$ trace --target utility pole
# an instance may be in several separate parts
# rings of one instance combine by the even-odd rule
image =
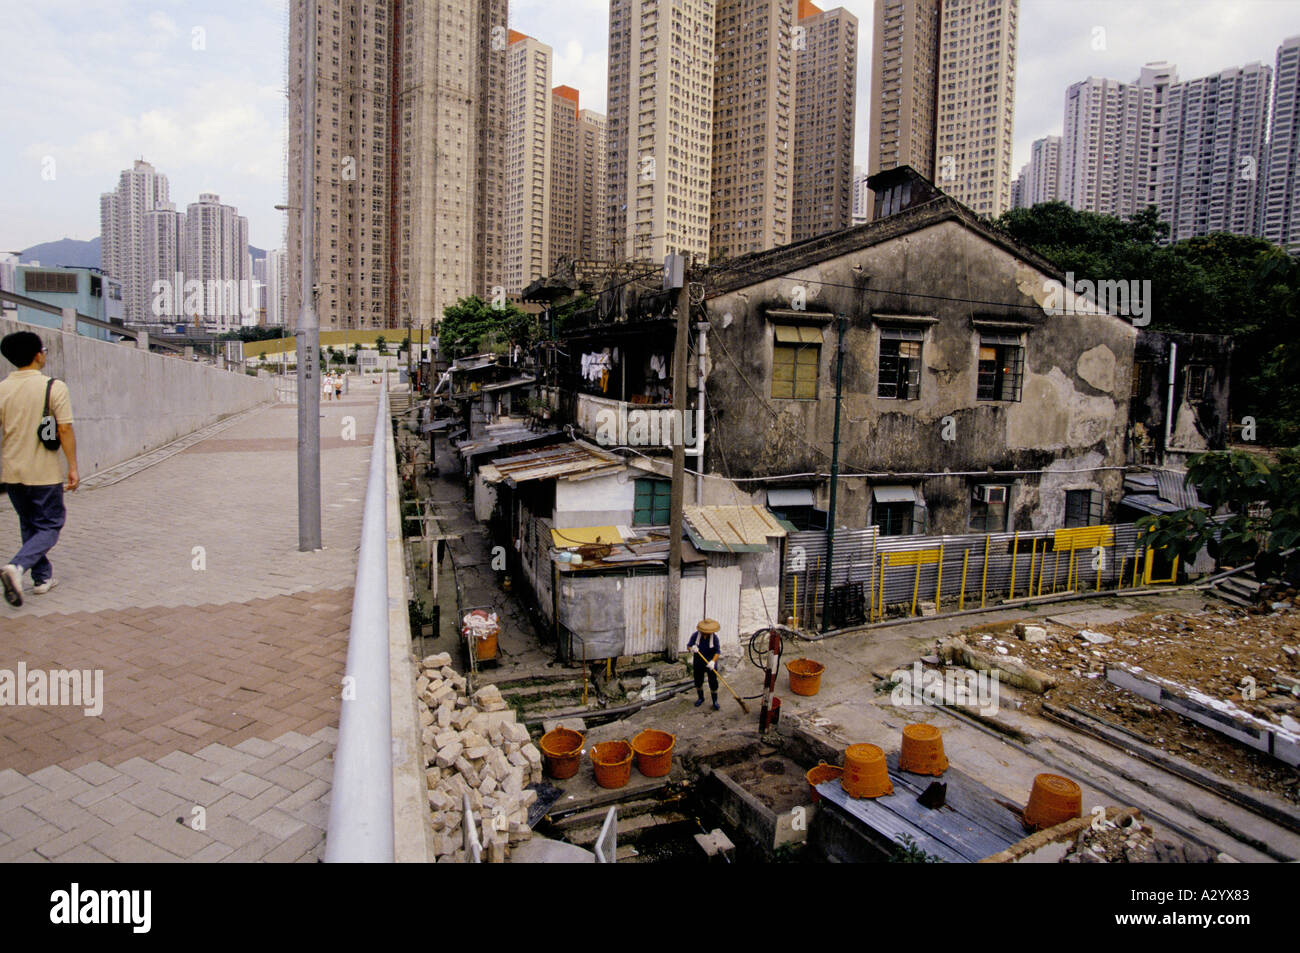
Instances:
[[[315,145],[316,41],[316,4],[308,1],[306,8],[304,64],[303,194],[301,211],[302,234],[301,309],[296,335],[298,406],[298,489],[299,551],[307,552],[321,549],[320,425],[319,420],[321,389],[315,370],[319,357],[319,325],[315,305]]]
[[[837,489],[839,470],[840,429],[845,328],[846,318],[844,314],[839,314],[836,319],[837,331],[835,407],[830,492],[826,536],[826,562],[821,627],[823,633],[830,629],[830,614],[832,587],[832,573]]]
[[[672,478],[670,492],[670,540],[665,631],[665,658],[670,661],[675,657],[680,613],[685,454],[684,427],[678,426],[672,448]],[[681,423],[686,411],[686,392],[690,312],[689,291],[685,278],[685,257],[679,254],[668,254],[664,264],[664,290],[678,290],[676,309],[676,333],[673,362],[673,417]]]

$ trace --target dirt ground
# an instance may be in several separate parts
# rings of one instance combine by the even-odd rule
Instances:
[[[1113,642],[1092,645],[1072,627],[1043,622],[1049,636],[1044,643],[1026,643],[1014,635],[1014,622],[971,627],[962,633],[973,647],[1017,658],[1055,677],[1059,684],[1044,696],[1029,696],[1028,711],[1039,711],[1044,699],[1059,707],[1074,706],[1100,720],[1122,727],[1152,745],[1225,777],[1300,803],[1300,774],[1284,763],[1254,751],[1106,681],[1105,665],[1124,662],[1212,696],[1230,699],[1241,708],[1279,725],[1284,717],[1300,720],[1300,697],[1277,686],[1277,676],[1300,677],[1300,610],[1290,608],[1262,615],[1230,607],[1209,607],[1199,612],[1168,612],[1135,616],[1113,624],[1088,626],[1088,630],[1112,637]],[[1247,677],[1254,679],[1255,697],[1249,696]]]

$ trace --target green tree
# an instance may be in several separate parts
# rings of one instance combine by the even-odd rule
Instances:
[[[377,352],[381,355],[385,355],[387,352],[387,341],[383,335],[378,335],[375,341],[375,345]]]
[[[1118,218],[1077,211],[1058,201],[1006,212],[994,224],[1079,280],[1151,280],[1151,329],[1188,333],[1230,334],[1233,338],[1231,408],[1233,418],[1256,417],[1260,441],[1286,447],[1300,438],[1300,365],[1300,314],[1300,267],[1279,248],[1261,239],[1217,233],[1163,246],[1168,230],[1153,205],[1124,222]]]
[[[521,310],[511,302],[500,308],[493,308],[476,296],[471,296],[445,308],[438,332],[440,344],[445,353],[452,357],[462,357],[492,347],[501,348],[516,344],[527,347],[536,341],[539,333],[537,317]]]
[[[1300,553],[1285,554],[1300,542],[1300,455],[1294,450],[1283,450],[1274,461],[1262,454],[1241,452],[1202,454],[1189,461],[1186,482],[1197,487],[1198,494],[1211,510],[1190,510],[1139,520],[1139,530],[1151,532],[1143,542],[1158,547],[1167,547],[1170,554],[1189,562],[1205,547],[1220,567],[1235,567],[1254,561],[1256,578],[1262,581],[1281,575],[1293,578],[1300,572]],[[1226,516],[1219,524],[1210,518],[1209,513],[1226,509]]]

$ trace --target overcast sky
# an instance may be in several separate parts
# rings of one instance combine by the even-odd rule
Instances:
[[[0,156],[0,252],[66,237],[88,240],[99,234],[99,194],[115,187],[120,171],[142,156],[169,177],[172,200],[181,208],[211,190],[250,218],[250,242],[264,248],[281,244],[283,221],[273,206],[284,201],[284,58],[285,0],[99,0],[42,0],[6,4],[0,51],[4,79],[0,113],[6,146]],[[1257,60],[1274,66],[1277,45],[1300,30],[1300,4],[1292,0],[1021,0],[1013,176],[1019,170],[1034,139],[1061,131],[1065,87],[1090,75],[1132,81],[1144,62],[1168,60],[1185,80]],[[555,54],[554,82],[579,88],[582,107],[605,110],[608,0],[513,0],[509,25],[553,46]],[[866,156],[871,101],[869,86],[872,0],[845,0],[860,22],[857,155]]]

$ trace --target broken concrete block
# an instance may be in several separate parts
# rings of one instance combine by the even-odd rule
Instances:
[[[472,790],[469,794],[470,807],[476,811],[481,811],[483,808],[483,798],[481,794],[478,790]]]
[[[1092,644],[1107,644],[1115,641],[1111,636],[1085,629],[1083,629],[1078,632],[1079,637],[1084,639]]]
[[[466,708],[471,706],[471,703],[468,697],[464,695],[458,695],[455,703],[458,708]]]
[[[425,774],[427,787],[431,790],[436,788],[441,779],[441,770],[436,767],[426,769]]]
[[[426,728],[434,724],[436,717],[434,712],[424,707],[420,707],[418,713],[418,718],[421,728]]]
[[[1043,626],[1027,625],[1023,623],[1016,623],[1016,633],[1023,641],[1031,643],[1036,643],[1045,641],[1047,637],[1047,631]]]
[[[471,725],[479,713],[473,706],[463,707],[456,711],[451,720],[452,726],[459,731],[464,730]]]
[[[430,707],[439,707],[445,700],[454,699],[458,697],[454,688],[447,684],[443,684],[436,689],[432,687],[430,689],[431,696]]]
[[[429,679],[422,675],[417,679],[416,686],[416,690],[417,696],[423,693],[429,686]]]
[[[451,680],[458,677],[458,673],[449,665],[445,665],[440,668],[439,672],[444,679]]]
[[[462,814],[458,811],[449,811],[444,813],[445,829],[448,833],[456,831],[460,829],[462,821]]]
[[[523,781],[523,771],[519,768],[511,768],[501,780],[502,789],[509,794],[514,795],[519,795],[522,791],[524,786]]]
[[[430,825],[434,832],[444,831],[446,823],[443,813],[434,811],[430,816]]]
[[[528,759],[523,754],[518,752],[507,754],[507,760],[512,766],[521,767],[521,768],[529,765]]]
[[[424,668],[440,668],[444,666],[450,666],[451,662],[451,658],[450,653],[445,652],[430,655],[424,658],[421,663]]]
[[[526,789],[520,793],[519,802],[520,806],[526,809],[532,806],[538,799],[538,791],[531,789]]]
[[[437,746],[437,729],[433,726],[425,726],[421,733],[421,740],[422,744]]]
[[[473,700],[477,706],[483,701],[501,698],[500,689],[494,684],[486,684],[479,688],[473,695]]]
[[[447,730],[436,734],[433,744],[440,750],[447,747],[454,742],[460,741],[459,734],[451,730]]]
[[[443,789],[435,789],[429,792],[429,800],[431,805],[439,812],[444,812],[452,809],[455,805],[455,799]]]
[[[468,728],[459,733],[459,738],[466,748],[485,746],[489,744],[487,739],[482,735],[472,729]]]
[[[526,745],[531,739],[526,725],[512,721],[507,723],[503,724],[503,733],[512,741],[521,745]]]
[[[456,769],[458,773],[472,789],[476,788],[480,785],[481,779],[478,773],[469,762],[465,760],[463,756],[458,756],[455,761]]]
[[[465,756],[471,760],[476,760],[486,758],[493,749],[490,745],[483,744],[465,750]]]
[[[479,789],[481,794],[488,795],[496,791],[498,787],[498,783],[494,776],[489,773],[483,774]]]
[[[445,702],[437,709],[436,722],[440,729],[444,730],[453,726],[453,717],[455,710],[454,703]]]
[[[436,760],[437,765],[442,768],[449,768],[454,764],[457,758],[461,755],[463,748],[459,741],[455,741],[439,749]]]
[[[533,743],[529,742],[521,747],[521,752],[530,765],[540,765],[542,761],[541,755],[539,750]]]
[[[491,767],[495,776],[500,780],[504,778],[510,767],[510,764],[500,749],[493,748],[488,756],[487,761]]]

